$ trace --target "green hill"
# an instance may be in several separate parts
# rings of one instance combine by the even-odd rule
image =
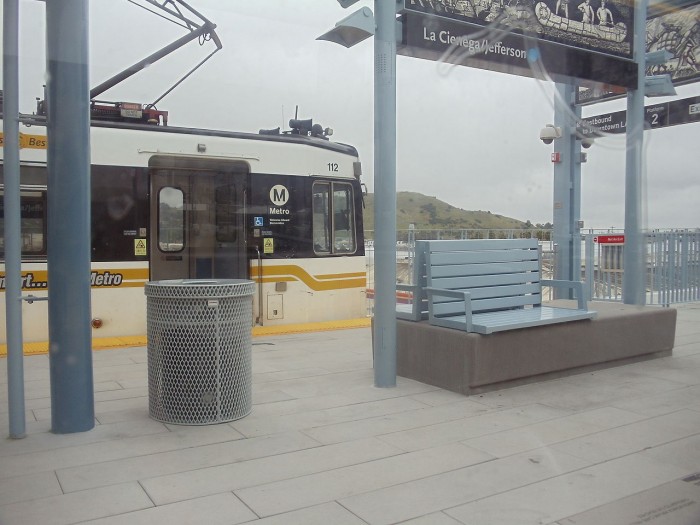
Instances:
[[[408,230],[409,224],[413,223],[416,229],[513,229],[525,228],[529,227],[525,222],[486,211],[467,211],[453,206],[434,197],[412,192],[397,192],[397,230]],[[374,229],[374,194],[367,194],[365,198],[366,207],[364,211],[364,227],[365,231]]]

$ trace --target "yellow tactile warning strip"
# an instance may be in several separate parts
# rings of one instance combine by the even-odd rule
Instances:
[[[371,318],[356,319],[287,325],[281,326],[255,326],[252,330],[253,337],[281,335],[338,330],[369,327],[371,323]],[[99,350],[140,346],[147,346],[147,340],[145,336],[125,336],[123,337],[93,338],[92,344],[93,350]],[[24,343],[24,355],[38,355],[48,353],[48,342]],[[3,343],[0,347],[0,357],[7,357],[7,346]]]
[[[337,330],[368,327],[372,324],[370,318],[355,319],[298,324],[294,324],[279,326],[254,326],[252,332],[254,337],[261,336],[277,335]]]

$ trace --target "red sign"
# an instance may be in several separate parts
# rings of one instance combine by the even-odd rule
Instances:
[[[625,235],[599,235],[594,238],[594,242],[600,244],[624,244],[625,239]]]

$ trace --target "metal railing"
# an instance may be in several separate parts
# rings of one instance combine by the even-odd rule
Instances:
[[[700,229],[677,230],[644,232],[645,244],[645,273],[646,303],[667,306],[671,304],[700,301]],[[622,299],[624,267],[624,242],[603,243],[596,241],[604,236],[594,233],[582,234],[583,252],[582,279],[586,283],[590,299],[618,301]]]
[[[700,227],[695,229],[655,230],[644,232],[646,243],[646,303],[667,306],[672,304],[700,301]],[[585,285],[590,300],[622,301],[624,248],[624,230],[605,230],[590,230],[580,235],[581,249],[581,279]],[[551,240],[551,229],[496,229],[422,230],[410,229],[397,232],[397,282],[402,283],[411,283],[413,258],[415,253],[415,241],[425,239],[486,239],[539,238],[542,256],[542,278],[553,278],[556,262],[556,249]],[[373,263],[374,246],[369,241],[366,246],[367,263],[368,315],[372,314],[374,282]],[[543,299],[547,300],[552,298],[550,289],[543,289]],[[371,232],[366,232],[366,237],[371,239]]]

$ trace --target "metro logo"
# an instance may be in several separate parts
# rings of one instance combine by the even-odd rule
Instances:
[[[271,201],[274,205],[278,206],[282,206],[286,204],[289,199],[289,194],[288,190],[285,186],[281,185],[276,185],[271,188],[269,195]]]

